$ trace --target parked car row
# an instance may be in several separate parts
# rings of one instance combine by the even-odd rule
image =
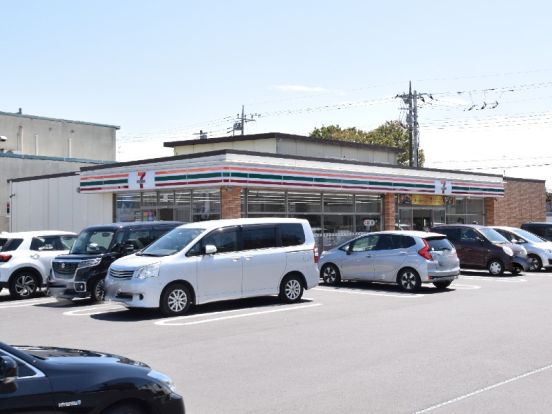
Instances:
[[[121,303],[128,307],[159,308],[166,316],[183,315],[191,305],[247,297],[278,294],[283,301],[290,303],[300,300],[304,290],[316,286],[320,277],[325,283],[336,284],[343,280],[363,280],[397,284],[405,291],[415,291],[424,283],[445,290],[458,276],[461,268],[487,269],[492,275],[501,275],[506,271],[516,274],[524,270],[538,270],[542,267],[552,267],[552,244],[523,229],[457,224],[434,226],[431,232],[406,231],[402,230],[369,233],[344,242],[322,255],[320,263],[312,230],[306,220],[278,218],[219,220],[181,225],[177,222],[150,222],[118,223],[86,228],[78,235],[65,232],[35,232],[3,234],[0,240],[0,288],[8,287],[12,296],[17,299],[31,297],[41,285],[47,284],[49,294],[61,300],[90,297],[96,301],[107,299]]]

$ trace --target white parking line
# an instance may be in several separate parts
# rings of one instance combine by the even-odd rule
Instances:
[[[88,316],[111,312],[116,311],[120,311],[128,309],[121,305],[116,305],[104,304],[102,305],[97,305],[89,306],[81,308],[74,310],[64,312],[63,315],[68,316]]]
[[[240,309],[234,310],[192,315],[160,320],[155,322],[155,325],[166,326],[187,326],[220,321],[225,320],[247,317],[287,311],[301,310],[321,306],[321,303],[313,303],[315,304],[297,305],[273,305],[268,308],[278,308],[276,309],[264,310],[255,312],[243,313],[239,314],[199,320],[200,321],[194,321],[188,322],[189,319],[198,318],[204,316],[210,316],[218,314],[224,314],[242,311],[245,309]],[[246,309],[252,309],[251,307]]]
[[[468,280],[487,281],[493,282],[510,283],[523,283],[528,281],[527,279],[518,277],[514,279],[497,277],[475,276],[460,276],[459,280],[468,279]]]
[[[451,288],[455,289],[468,290],[474,290],[481,289],[481,286],[477,285],[467,284],[455,283],[451,285]]]
[[[48,298],[43,298],[29,299],[4,303],[0,303],[0,309],[10,308],[26,307],[36,305],[57,302],[55,298],[46,297]]]
[[[313,290],[328,292],[340,293],[349,294],[366,295],[377,296],[391,297],[400,298],[412,298],[423,297],[423,294],[401,293],[394,294],[383,291],[377,291],[369,290],[371,291],[355,288],[331,288],[317,287]]]
[[[455,398],[432,406],[416,412],[413,414],[420,414],[428,412],[446,406],[482,393],[500,387],[509,383],[514,382],[527,377],[537,374],[552,368],[552,364],[536,369],[514,377],[480,389],[464,395]]]

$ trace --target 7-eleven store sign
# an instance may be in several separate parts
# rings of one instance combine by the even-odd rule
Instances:
[[[130,190],[151,189],[155,189],[155,171],[135,171],[129,173],[128,180],[128,185]]]

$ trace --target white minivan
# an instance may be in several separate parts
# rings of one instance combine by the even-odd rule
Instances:
[[[117,260],[111,265],[106,280],[106,299],[119,302],[130,308],[159,308],[167,316],[183,315],[194,304],[258,296],[277,295],[285,302],[292,303],[300,300],[304,290],[315,287],[319,280],[317,267],[318,253],[311,228],[307,220],[286,218],[241,219],[219,220],[192,223],[177,227],[140,252]]]

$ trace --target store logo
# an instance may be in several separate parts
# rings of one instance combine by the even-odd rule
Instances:
[[[435,180],[435,194],[444,195],[451,195],[452,193],[452,182],[444,179],[439,179],[441,180]]]
[[[128,183],[129,189],[134,190],[152,189],[155,188],[155,171],[135,171],[129,173],[128,178]]]
[[[137,184],[139,184],[139,188],[142,189],[144,188],[144,184],[146,183],[145,177],[147,172],[145,171],[141,171],[137,173],[137,174],[139,178],[137,181]]]

